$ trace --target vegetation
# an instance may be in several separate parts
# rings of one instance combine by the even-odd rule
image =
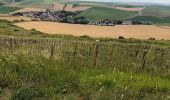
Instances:
[[[91,8],[86,10],[79,14],[78,16],[83,16],[88,19],[90,20],[94,20],[92,21],[97,20],[112,19],[120,20],[121,19],[125,19],[129,17],[133,16],[138,13],[136,12],[127,11],[117,10],[112,8],[100,7],[93,7]]]
[[[170,23],[170,17],[165,17],[159,18],[161,17],[147,16],[136,16],[138,17],[134,17],[129,20],[131,20],[136,21],[134,20],[139,21],[149,21],[154,23],[155,24],[161,25]]]
[[[5,14],[16,11],[17,10],[21,8],[16,7],[3,6],[0,6],[0,13]]]
[[[0,42],[0,100],[9,99],[13,100],[24,99],[30,100],[31,99],[44,99],[48,100],[55,99],[65,99],[67,100],[72,99],[76,100],[83,99],[121,99],[128,100],[145,99],[160,100],[169,99],[170,93],[170,75],[169,77],[170,42],[166,41],[146,40],[144,41],[132,39],[105,39],[100,38],[98,42],[95,41],[96,39],[86,36],[78,37],[57,35],[55,36],[46,35],[40,32],[36,33],[37,31],[33,29],[29,31],[23,29],[15,26],[10,22],[4,21],[0,21],[0,35],[1,33]],[[16,36],[12,38],[9,38],[3,35]]]
[[[51,100],[52,99],[65,99],[69,100],[72,99],[76,100],[83,99],[124,99],[128,100],[131,99],[150,99],[154,100],[159,99],[168,99],[170,88],[170,81],[167,79],[155,76],[144,74],[140,74],[128,72],[121,72],[112,70],[105,68],[92,68],[77,66],[70,65],[65,62],[52,61],[39,56],[24,56],[22,55],[12,56],[0,54],[0,71],[1,69],[0,78],[1,96],[0,98],[4,99],[5,98],[13,100],[24,99],[30,100],[31,99],[47,99]]]
[[[145,16],[149,16],[162,17],[170,17],[170,12],[169,14],[170,8],[169,6],[147,6],[142,13],[144,13],[141,15]]]

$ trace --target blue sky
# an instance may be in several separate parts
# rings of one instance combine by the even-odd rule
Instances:
[[[109,2],[114,1],[128,2],[144,2],[157,3],[170,4],[170,0],[85,0],[88,1],[111,1]]]

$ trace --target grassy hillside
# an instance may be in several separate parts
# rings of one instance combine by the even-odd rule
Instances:
[[[46,35],[40,32],[33,30],[29,31],[15,26],[10,22],[4,21],[0,21],[0,100],[38,100],[56,100],[61,99],[72,100],[86,100],[91,99],[98,100],[100,99],[105,100],[122,100],[120,99],[129,100],[136,100],[141,99],[146,100],[150,99],[155,100],[164,100],[169,99],[170,89],[170,78],[169,74],[170,62],[170,41],[135,40],[133,39],[100,39],[100,42],[96,42],[95,39],[86,36],[80,37]],[[12,40],[9,36],[14,36]]]
[[[3,99],[12,100],[19,100],[23,99],[32,100],[32,99],[37,100],[37,99],[44,100],[53,100],[64,99],[68,100],[72,99],[77,100],[84,99],[82,100],[93,99],[103,99],[116,100],[120,99],[133,100],[142,99],[149,100],[147,99],[157,100],[157,99],[161,100],[165,100],[169,98],[170,85],[170,80],[157,76],[149,75],[142,73],[122,72],[109,69],[105,68],[93,68],[83,67],[76,65],[71,65],[65,62],[53,61],[40,56],[36,56],[20,55],[14,56],[0,53],[0,71],[1,69],[0,78],[0,99],[5,100]]]
[[[95,20],[110,19],[125,19],[129,17],[134,16],[136,13],[137,15],[137,12],[133,12],[118,10],[110,8],[102,7],[93,7],[91,8],[86,10],[79,14],[78,16],[83,16],[90,20]]]
[[[3,6],[0,6],[0,12],[1,14],[5,14],[16,11],[17,10],[21,8],[16,7]]]
[[[62,2],[65,0],[24,0],[20,2],[17,2],[11,5],[11,6],[22,7],[34,7],[47,8],[52,7],[50,6],[54,4],[55,3]]]
[[[170,12],[170,7],[164,6],[147,6],[142,13],[144,13],[141,15],[146,16],[151,16],[164,17],[170,17],[170,13],[169,10]]]
[[[129,20],[137,20],[141,21],[139,20],[146,21],[150,21],[154,23],[155,24],[163,25],[167,25],[170,24],[170,17],[163,17],[159,18],[161,17],[147,16],[136,16],[138,17],[134,17]]]

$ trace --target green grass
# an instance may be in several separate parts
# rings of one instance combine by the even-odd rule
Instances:
[[[53,100],[60,99],[64,99],[68,100],[72,99],[76,100],[83,99],[110,99],[108,100],[122,99],[131,100],[144,99],[148,100],[149,99],[155,100],[157,99],[161,100],[169,98],[170,84],[170,79],[162,78],[158,76],[152,76],[145,73],[140,73],[142,74],[130,72],[120,72],[110,69],[108,69],[103,66],[103,68],[94,68],[83,67],[76,65],[71,65],[66,62],[52,61],[43,57],[39,56],[33,56],[19,55],[15,56],[3,54],[0,54],[0,98],[4,99],[5,98],[13,100],[18,100],[23,99],[27,100],[38,99],[48,100],[55,99]]]
[[[86,10],[79,14],[78,16],[83,16],[90,20],[96,20],[111,19],[125,19],[129,17],[134,16],[136,13],[137,15],[137,12],[133,12],[118,10],[110,8],[102,7],[93,7],[91,8]]]
[[[169,14],[170,8],[170,7],[164,6],[149,6],[145,8],[142,15],[146,16],[150,16],[161,17],[170,17],[170,12]]]
[[[21,8],[15,7],[4,6],[0,6],[0,13],[5,14],[12,12],[13,12],[20,9]]]
[[[129,20],[133,20],[146,21],[150,21],[154,23],[154,24],[163,25],[169,25],[170,23],[170,17],[163,17],[159,18],[161,17],[147,16],[136,16],[138,17],[134,17]]]
[[[100,100],[140,100],[138,99],[147,100],[165,100],[170,98],[170,78],[169,74],[170,56],[170,41],[159,41],[126,39],[122,40],[101,38],[100,44],[98,50],[98,59],[94,59],[96,52],[96,39],[85,36],[81,37],[66,36],[60,35],[46,35],[40,32],[33,30],[29,31],[15,26],[10,22],[4,21],[0,21],[0,100],[56,100],[60,99],[71,100]],[[56,47],[54,53],[54,59],[50,59],[51,45],[55,43]],[[15,36],[13,42],[14,46],[11,46],[9,41],[8,36]],[[144,57],[144,50],[148,51]],[[98,61],[97,66],[93,62]],[[146,66],[142,66],[144,62]]]

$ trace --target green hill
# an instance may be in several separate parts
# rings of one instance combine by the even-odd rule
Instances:
[[[154,23],[154,24],[163,25],[170,25],[170,17],[162,17],[148,16],[136,16],[138,17],[134,17],[129,20],[131,20],[136,21],[134,20],[143,21],[150,21]]]
[[[100,39],[100,42],[96,42],[96,39],[85,37],[78,37],[56,36],[45,35],[43,33],[32,30],[27,30],[17,27],[10,22],[4,21],[0,21],[0,92],[0,100],[63,100],[61,99],[70,100],[136,100],[140,99],[145,100],[168,100],[170,92],[170,77],[169,73],[170,57],[170,41],[134,40],[136,39]],[[15,36],[12,39],[11,36]]]
[[[16,11],[17,10],[21,8],[16,7],[4,6],[0,6],[0,12],[1,14],[5,14]]]
[[[146,16],[150,16],[163,17],[170,17],[170,7],[168,6],[147,6],[142,13],[144,13],[141,15]]]
[[[110,19],[125,19],[127,18],[135,15],[139,13],[137,12],[125,11],[113,9],[114,8],[100,7],[93,7],[91,8],[86,10],[79,14],[78,16],[83,16],[90,20],[95,20]]]

